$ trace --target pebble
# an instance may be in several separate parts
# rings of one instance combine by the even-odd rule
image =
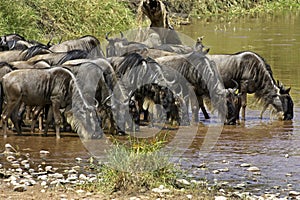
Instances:
[[[190,185],[191,183],[185,179],[177,179],[176,182],[180,184],[186,185]]]
[[[83,159],[78,157],[74,159],[78,162],[81,162],[82,160]]]
[[[45,155],[50,154],[50,152],[45,150],[41,150],[40,153],[40,154]]]
[[[22,192],[26,191],[27,189],[25,185],[18,185],[14,187],[13,190],[13,191]]]
[[[7,156],[6,159],[8,162],[11,162],[15,160],[15,157],[13,156]]]
[[[215,198],[213,199],[218,200],[226,200],[228,199],[224,196],[215,196]]]
[[[42,186],[46,186],[47,184],[47,182],[45,181],[43,181],[39,184]]]
[[[161,184],[158,188],[154,188],[153,187],[152,192],[159,193],[169,193],[170,191],[170,190],[166,188],[162,185]]]
[[[46,166],[45,169],[45,171],[50,172],[52,171],[52,166]]]
[[[285,154],[285,158],[289,158],[289,154]]]
[[[212,173],[215,174],[219,174],[221,172],[218,170],[213,170]]]
[[[189,199],[192,199],[193,197],[194,196],[189,194],[185,196]]]
[[[75,192],[79,194],[85,193],[85,191],[83,190],[76,190]]]
[[[257,167],[254,166],[250,167],[246,170],[248,171],[255,172],[257,172],[261,170]]]
[[[293,175],[290,173],[288,173],[284,176],[291,177]]]
[[[222,168],[224,169],[219,169],[220,172],[229,172],[229,168]]]
[[[249,167],[252,166],[248,163],[243,163],[239,166],[244,167]]]
[[[294,191],[289,191],[289,196],[295,197],[296,196],[300,196],[300,192]]]

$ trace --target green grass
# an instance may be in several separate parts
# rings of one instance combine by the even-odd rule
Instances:
[[[171,155],[161,154],[160,150],[164,145],[164,141],[155,138],[150,140],[144,140],[130,139],[125,143],[115,142],[115,144],[109,152],[105,164],[97,166],[99,180],[95,183],[88,183],[81,186],[84,189],[94,191],[100,191],[108,193],[116,191],[138,191],[141,189],[151,189],[160,185],[163,185],[169,187],[173,187],[176,180],[183,172],[176,164],[169,162],[170,156]]]
[[[115,0],[105,1],[107,0],[83,0],[79,1],[75,0],[0,0],[0,16],[2,20],[0,22],[0,35],[11,33],[17,33],[31,40],[35,40],[47,43],[51,37],[56,42],[81,36],[90,34],[102,39],[105,37],[105,33],[110,31],[115,32],[126,30],[130,27],[134,26],[135,20],[134,14],[129,10],[125,4]]]
[[[135,14],[137,10],[130,10],[128,6],[128,1],[112,0],[41,0],[0,0],[0,35],[12,33],[17,33],[30,40],[35,40],[46,43],[52,38],[54,43],[64,40],[71,39],[85,35],[93,35],[102,40],[105,38],[105,34],[110,31],[115,33],[137,27],[138,26]],[[239,17],[245,15],[256,15],[261,12],[266,13],[271,13],[279,9],[300,9],[300,0],[262,0],[258,1],[242,0],[217,1],[211,0],[189,0],[185,1],[177,0],[169,0],[168,3],[172,12],[184,13],[188,13],[192,16],[204,19],[213,17],[220,18],[230,18]],[[177,24],[178,19],[171,19],[173,24]]]
[[[277,10],[290,9],[300,9],[300,0],[260,0],[256,1],[248,0],[229,0],[225,1],[205,0],[189,0],[185,1],[177,0],[169,0],[168,2],[173,5],[172,11],[174,12],[183,13],[181,12],[189,13],[192,17],[196,17],[204,19],[212,17],[223,18],[227,18],[240,17],[246,15],[256,15],[260,13],[272,13]]]

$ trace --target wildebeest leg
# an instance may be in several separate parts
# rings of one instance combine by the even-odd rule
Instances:
[[[40,113],[44,107],[42,106],[38,106],[34,109],[33,114],[31,126],[31,133],[34,133],[35,131],[35,126],[37,119],[40,114]]]
[[[55,102],[57,101],[52,101],[52,109],[55,122],[55,126],[56,138],[59,139],[60,139],[60,131],[61,117],[60,108],[59,110],[60,106],[59,103]]]
[[[248,81],[242,81],[241,84],[241,89],[240,94],[241,92],[241,97],[242,113],[242,120],[245,120],[245,112],[247,104],[247,95]]]
[[[259,118],[262,119],[263,118],[263,114],[266,110],[268,107],[268,105],[264,105],[264,106],[260,114]]]
[[[199,102],[199,107],[200,107],[205,118],[206,119],[210,119],[210,117],[206,110],[205,105],[204,107],[204,102],[202,96],[197,96],[198,104]]]
[[[11,101],[7,103],[6,107],[5,107],[2,115],[3,129],[4,136],[6,139],[7,135],[7,129],[8,117],[10,117],[12,113],[12,112],[17,111],[14,109],[19,108],[20,100],[21,102],[21,97],[17,98],[19,99],[11,100]]]

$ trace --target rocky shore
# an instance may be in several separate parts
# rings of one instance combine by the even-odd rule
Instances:
[[[212,183],[206,180],[200,180],[192,176],[199,171],[206,171],[212,175],[217,174],[228,173],[231,169],[227,167],[216,169],[210,169],[208,164],[204,163],[198,166],[192,166],[192,174],[186,174],[184,178],[178,178],[173,188],[163,185],[154,188],[128,191],[116,191],[109,194],[91,190],[83,189],[82,185],[89,185],[97,184],[97,181],[101,181],[101,178],[93,166],[95,166],[90,159],[74,158],[74,162],[71,167],[54,167],[45,163],[45,158],[51,157],[51,152],[44,150],[39,150],[40,159],[34,162],[29,153],[24,153],[16,151],[10,144],[5,144],[5,150],[0,157],[1,162],[0,167],[0,188],[1,192],[0,199],[72,199],[128,199],[132,200],[143,199],[213,199],[217,200],[232,199],[300,199],[300,192],[294,190],[292,185],[283,191],[280,187],[265,190],[262,195],[254,195],[246,189],[249,183],[232,184],[228,182],[220,180],[216,180]],[[261,176],[261,169],[248,163],[241,163],[238,167],[245,171],[245,173],[250,173],[254,176]]]

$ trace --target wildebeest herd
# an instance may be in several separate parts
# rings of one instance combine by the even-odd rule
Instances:
[[[204,97],[210,99],[212,106],[224,123],[230,125],[234,125],[239,121],[240,108],[242,108],[242,120],[246,119],[245,112],[247,101],[247,93],[254,93],[256,98],[264,104],[260,117],[267,108],[271,106],[279,120],[291,120],[293,116],[293,101],[289,94],[290,88],[286,89],[279,81],[275,81],[271,68],[262,57],[253,52],[247,51],[224,55],[209,55],[202,42],[200,37],[194,46],[188,46],[181,44],[164,43],[156,33],[151,33],[156,39],[154,43],[128,41],[122,33],[120,38],[109,38],[109,32],[105,37],[108,42],[105,55],[102,50],[99,40],[93,36],[87,36],[53,45],[28,40],[17,34],[9,34],[1,37],[0,46],[0,108],[3,133],[6,138],[9,118],[17,134],[22,134],[22,127],[28,125],[26,119],[31,119],[31,132],[34,132],[36,123],[39,116],[45,117],[41,122],[45,135],[52,124],[58,139],[62,128],[70,124],[72,128],[85,138],[101,138],[104,130],[112,134],[126,134],[127,130],[139,131],[140,120],[142,115],[151,127],[156,120],[183,126],[198,122],[199,107],[206,119],[210,118],[203,101]],[[190,120],[189,111],[192,111],[192,119]]]

